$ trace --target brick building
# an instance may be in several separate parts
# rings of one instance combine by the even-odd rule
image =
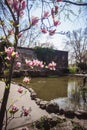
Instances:
[[[22,47],[18,47],[17,50],[19,52],[20,58],[17,60],[20,61],[22,64],[22,69],[27,68],[25,65],[25,59],[32,60],[33,59],[37,59],[42,61],[48,64],[49,62],[53,61],[57,63],[57,69],[67,69],[68,67],[68,52],[66,51],[55,50],[47,48],[41,48],[35,49]]]

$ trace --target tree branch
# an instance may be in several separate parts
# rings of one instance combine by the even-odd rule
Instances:
[[[20,31],[19,32],[19,33],[22,32],[29,30],[31,28],[31,24],[29,27],[24,29]]]
[[[63,2],[69,3],[74,5],[81,6],[87,6],[87,3],[79,3],[66,0],[63,0]]]
[[[8,0],[5,0],[5,4],[6,4],[11,14],[14,21],[16,21],[16,19],[13,12],[12,11],[12,10],[9,5],[7,1]]]

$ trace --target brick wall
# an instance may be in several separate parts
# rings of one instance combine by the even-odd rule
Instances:
[[[67,51],[53,50],[53,52],[51,52],[51,56],[49,51],[49,54],[45,52],[45,54],[43,54],[44,58],[44,61],[48,63],[52,61],[56,62],[57,64],[57,68],[61,68],[59,69],[65,68],[65,70],[68,66],[68,52]],[[22,47],[18,47],[17,50],[19,53],[19,57],[21,58],[18,59],[16,59],[22,63],[22,69],[27,69],[27,67],[25,65],[25,59],[29,59],[27,60],[31,59],[29,60],[36,59],[42,60],[40,58],[40,54],[39,53],[35,53],[37,52],[33,49],[26,48]],[[43,61],[43,58],[42,59]]]

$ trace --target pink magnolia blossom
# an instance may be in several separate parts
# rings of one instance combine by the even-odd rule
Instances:
[[[21,18],[24,14],[23,10],[22,9],[19,13],[19,15]]]
[[[51,70],[55,70],[56,64],[53,60],[52,62],[48,64],[48,68]]]
[[[18,62],[15,64],[17,65],[15,66],[20,68],[21,67],[21,63],[19,62]]]
[[[15,53],[16,58],[20,57],[19,56],[18,52]]]
[[[60,21],[57,20],[56,22],[54,19],[53,23],[54,21],[54,26],[60,25],[61,24]]]
[[[13,11],[18,12],[18,10],[20,14],[18,15],[21,16],[23,15],[23,12],[20,11],[23,11],[26,7],[26,1],[24,0],[7,0],[8,3],[13,10]]]
[[[49,35],[51,36],[55,34],[56,29],[54,30],[49,30]]]
[[[16,56],[17,59],[18,55],[19,57],[18,52],[14,52],[14,47],[7,47],[9,48],[5,48],[5,52],[7,53],[7,59],[10,60],[11,60],[12,57]]]
[[[37,60],[34,59],[32,60],[33,66],[38,66],[38,65],[40,61],[36,59]]]
[[[35,67],[33,66],[38,66],[38,60],[33,59],[32,62],[32,66]]]
[[[18,37],[19,39],[22,35],[21,31],[18,35]]]
[[[15,105],[16,104],[12,105],[9,111],[12,115],[13,114],[17,112],[19,110],[17,106]]]
[[[8,30],[9,35],[10,35],[14,34],[14,30],[13,29],[9,29],[11,30]]]
[[[58,6],[56,4],[55,8],[52,8],[51,11],[52,18],[54,19],[54,17],[58,12]]]
[[[27,84],[29,83],[31,79],[27,77],[24,77],[23,82]]]
[[[43,68],[44,66],[42,61],[38,61],[38,67],[39,67]]]
[[[41,28],[41,32],[46,33],[47,33],[47,29],[45,28]]]
[[[6,56],[7,60],[9,60],[10,62],[11,59],[12,58],[7,56],[7,58]]]
[[[22,0],[21,3],[21,7],[23,11],[26,7],[26,5],[27,5],[25,0]]]
[[[17,11],[15,12],[19,11],[20,4],[18,0],[14,0],[13,3],[13,7],[14,11]]]
[[[36,25],[38,23],[39,19],[38,17],[32,17],[31,22],[32,26]]]
[[[33,64],[31,60],[27,60],[27,58],[25,61],[27,66],[32,67],[33,67]]]
[[[31,61],[33,62],[33,66],[35,66],[43,68],[44,66],[42,61],[36,60]]]
[[[37,63],[36,60],[28,60],[26,59],[25,61],[27,66],[31,67],[32,69],[35,65],[36,66]]]
[[[49,12],[48,11],[44,11],[44,14],[42,18],[43,18],[43,19],[48,17],[49,16]]]
[[[25,62],[28,67],[29,63],[29,62],[26,58]]]
[[[18,109],[19,108],[15,105],[13,105],[12,108],[13,111],[17,111]]]
[[[31,60],[27,60],[27,58],[25,61],[27,66],[31,67],[32,68],[36,66],[36,67],[40,67],[43,68],[44,67],[43,62],[36,59],[35,61],[35,59]]]
[[[26,1],[24,0],[7,0],[8,3],[13,10],[15,12],[19,12],[19,15],[20,17],[23,16],[24,12],[23,11],[26,7]]]
[[[14,47],[7,47],[9,48],[5,48],[5,52],[7,53],[7,59],[10,60],[12,56],[12,53],[14,53]]]
[[[22,110],[22,115],[24,116],[28,116],[30,114],[31,110],[31,108],[25,108],[23,105]]]
[[[19,87],[17,91],[20,93],[24,92],[23,91],[22,87]]]
[[[14,50],[14,47],[7,47],[9,48],[5,48],[5,53],[6,51],[7,55],[11,55]]]
[[[55,11],[54,7],[53,9],[52,7],[51,12],[52,17],[54,20]]]

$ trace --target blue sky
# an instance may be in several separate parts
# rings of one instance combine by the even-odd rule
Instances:
[[[57,32],[61,32],[61,31],[65,32],[69,31],[78,30],[80,28],[85,28],[87,24],[87,10],[83,9],[83,7],[79,7],[74,5],[69,6],[71,7],[71,11],[72,9],[73,11],[75,14],[76,15],[70,14],[70,20],[66,18],[64,20],[64,14],[61,14],[61,20],[60,18],[61,23],[57,28]],[[64,49],[65,45],[63,42],[65,38],[65,36],[63,35],[56,34],[52,36],[46,35],[42,35],[44,36],[40,39],[40,43],[41,41],[44,42],[49,42],[54,44],[57,49],[62,50]]]
[[[65,32],[79,29],[80,28],[85,28],[86,26],[87,20],[86,22],[87,13],[85,16],[85,14],[87,10],[86,11],[82,8],[84,7],[81,7],[73,5],[69,5],[68,9],[72,12],[70,13],[69,18],[71,19],[66,18],[68,17],[64,18],[65,16],[65,11],[64,9],[60,15],[60,20],[61,24],[57,27],[57,31],[55,32],[61,32],[61,31]],[[63,35],[56,34],[52,36],[49,36],[49,34],[43,34],[38,40],[38,41],[43,43],[48,42],[53,43],[57,49],[62,50],[64,49],[65,43],[64,45],[63,41],[65,38],[65,36]],[[41,14],[41,8],[39,7],[37,8],[36,6],[33,11],[33,8],[32,11],[31,16],[36,16],[38,17],[39,16],[40,18]],[[47,9],[46,7],[46,11],[49,11],[48,7]],[[65,3],[60,3],[63,4]],[[58,15],[57,17],[59,17]]]
[[[68,18],[64,18],[65,16],[65,10],[63,11],[62,12],[60,16],[60,20],[61,24],[57,27],[57,31],[55,32],[61,32],[61,31],[65,32],[79,29],[80,28],[85,28],[87,24],[87,10],[85,11],[86,10],[82,10],[81,14],[80,12],[83,7],[79,7],[74,5],[69,5],[69,10],[73,11],[74,15],[72,13],[68,16],[70,16],[70,21]],[[50,34],[43,34],[43,36],[41,35],[42,36],[38,39],[39,41],[44,43],[47,42],[53,43],[57,49],[62,50],[63,50],[65,45],[63,41],[64,41],[65,37],[64,35],[54,34],[56,35],[50,36],[48,35]],[[31,16],[40,16],[41,14],[41,9],[40,7],[36,8],[38,7],[34,8],[34,9],[31,14]],[[28,21],[27,17],[24,17],[23,21],[26,23],[28,23]],[[46,11],[49,10],[47,7]],[[59,17],[59,16],[60,15],[56,16]]]

